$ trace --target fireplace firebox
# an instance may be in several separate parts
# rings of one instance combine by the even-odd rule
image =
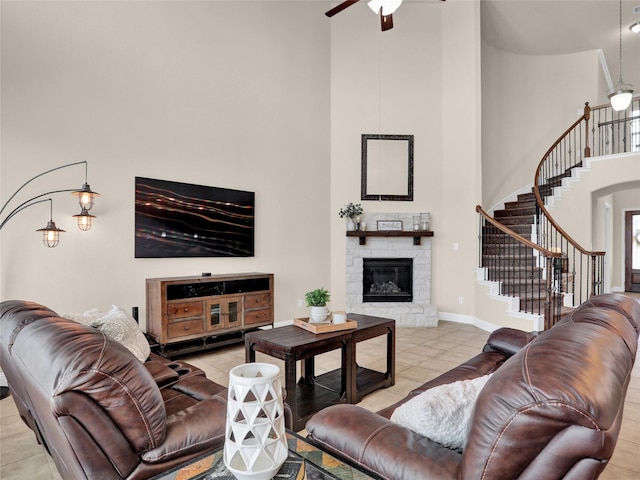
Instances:
[[[413,258],[363,258],[363,302],[413,302],[412,282],[413,278]]]

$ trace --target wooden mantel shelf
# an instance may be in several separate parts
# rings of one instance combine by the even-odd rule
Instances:
[[[363,231],[358,230],[356,231],[346,231],[346,237],[358,237],[360,245],[366,245],[366,237],[412,237],[414,241],[414,245],[421,245],[421,237],[433,237],[435,232],[426,230],[420,231]]]

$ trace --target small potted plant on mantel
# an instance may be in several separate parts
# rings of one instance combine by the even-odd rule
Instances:
[[[360,222],[356,218],[363,214],[363,209],[361,204],[354,204],[350,202],[346,205],[340,209],[339,214],[340,218],[347,218],[347,231],[355,231]]]
[[[315,323],[324,322],[329,314],[328,310],[326,306],[330,299],[330,292],[323,288],[319,288],[305,293],[305,299],[308,307],[310,307],[310,322]]]

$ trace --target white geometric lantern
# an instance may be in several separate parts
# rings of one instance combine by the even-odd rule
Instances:
[[[224,449],[224,462],[228,470],[239,480],[268,480],[274,477],[288,456],[288,448],[285,433],[284,409],[279,366],[262,363],[246,363],[233,368],[229,374],[229,380],[226,431]]]

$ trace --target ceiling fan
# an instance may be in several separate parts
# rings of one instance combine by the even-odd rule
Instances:
[[[390,30],[393,26],[393,19],[392,15],[404,0],[369,0],[368,5],[375,13],[379,14],[381,23],[381,30],[384,31]],[[346,0],[325,13],[326,16],[331,17],[342,11],[348,7],[358,2],[360,0]]]

